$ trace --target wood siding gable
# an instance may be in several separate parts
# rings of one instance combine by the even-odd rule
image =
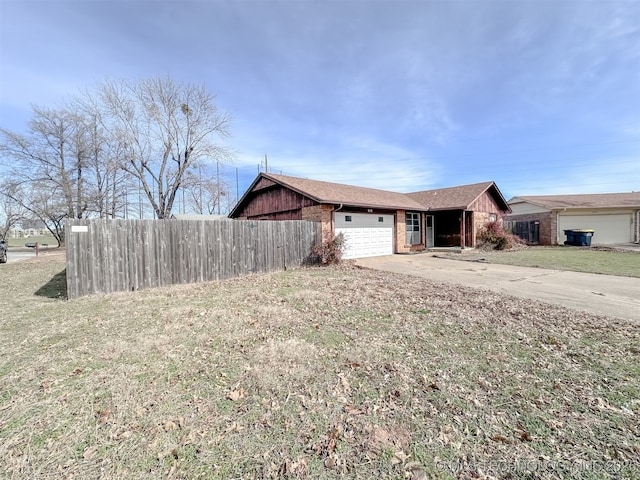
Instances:
[[[262,178],[254,187],[245,199],[244,206],[235,213],[235,217],[251,219],[298,219],[302,218],[301,208],[316,205],[315,201],[292,190],[275,183],[271,185],[266,185],[269,180]],[[261,180],[265,180],[264,184]]]
[[[277,183],[273,181],[264,177],[261,177],[258,181],[254,187],[252,191],[256,191],[271,187],[273,187]]]
[[[499,204],[496,200],[495,196],[491,194],[491,189],[487,189],[484,193],[477,198],[469,207],[468,210],[478,212],[493,213],[497,214],[501,217],[505,212],[504,207],[499,205]]]

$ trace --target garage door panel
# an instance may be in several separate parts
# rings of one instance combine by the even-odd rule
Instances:
[[[590,229],[594,230],[594,235],[592,238],[592,244],[611,244],[632,242],[631,214],[590,215],[564,215],[560,214],[558,218],[558,231],[560,243],[565,239],[563,230],[570,229]]]
[[[345,259],[359,258],[388,255],[393,254],[393,242],[394,234],[393,225],[393,215],[382,215],[341,212],[335,214],[335,233],[338,234],[342,233],[345,238],[345,247],[343,255]]]

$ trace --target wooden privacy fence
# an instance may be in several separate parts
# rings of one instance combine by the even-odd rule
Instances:
[[[303,221],[247,221],[220,219],[212,220],[74,220],[67,220],[65,227],[67,292],[70,299],[89,294],[128,291],[170,285],[228,279],[252,273],[263,273],[282,270],[309,262],[312,246],[321,241],[321,227],[319,223]]]

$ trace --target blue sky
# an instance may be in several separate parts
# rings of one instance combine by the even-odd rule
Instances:
[[[23,132],[33,104],[52,107],[61,104],[72,95],[103,80],[171,75],[176,80],[206,85],[222,109],[234,116],[228,147],[236,154],[222,169],[234,186],[237,167],[240,195],[256,175],[266,153],[271,172],[405,192],[494,180],[505,196],[571,193],[593,193],[640,190],[640,1],[338,1],[112,1],[0,0],[0,127]]]

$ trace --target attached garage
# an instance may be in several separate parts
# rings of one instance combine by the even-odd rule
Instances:
[[[626,213],[624,214],[601,214],[579,215],[558,215],[558,234],[561,240],[564,234],[564,230],[571,229],[590,229],[594,230],[594,235],[592,239],[592,244],[610,244],[629,243],[633,241],[632,218],[632,213]]]
[[[560,195],[515,197],[508,202],[513,213],[506,218],[506,226],[527,240],[526,230],[522,231],[518,228],[521,224],[537,222],[539,230],[539,244],[544,245],[562,245],[566,239],[564,230],[577,229],[586,229],[595,230],[591,241],[592,245],[640,243],[640,192],[623,193]]]
[[[334,217],[336,235],[342,233],[345,239],[345,247],[342,258],[348,259],[390,255],[394,253],[394,215],[369,214],[350,212],[335,212]]]

